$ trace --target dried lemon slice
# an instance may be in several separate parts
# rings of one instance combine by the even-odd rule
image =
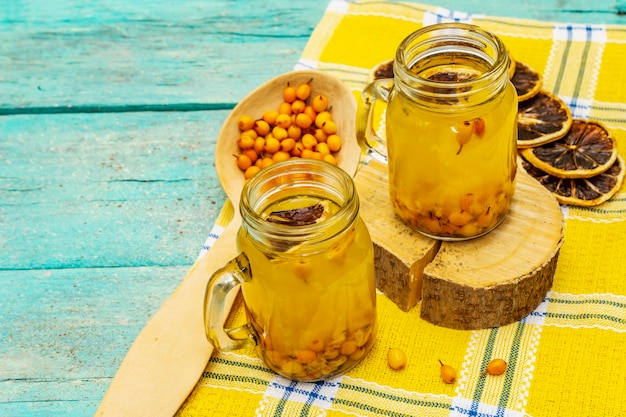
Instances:
[[[614,138],[600,122],[574,119],[571,127],[567,134],[561,138],[549,143],[535,147],[521,150],[521,153],[526,160],[538,168],[552,175],[563,178],[588,178],[606,171],[615,161],[617,157],[617,144]]]
[[[371,82],[379,79],[394,78],[393,66],[394,60],[390,59],[382,62],[376,65],[370,70],[369,77],[369,81]]]
[[[543,79],[541,74],[524,64],[518,61],[516,61],[513,75],[511,81],[517,91],[518,97],[518,101],[524,101],[533,97],[539,93],[543,84]]]
[[[564,136],[568,131],[572,123],[572,117],[571,110],[561,99],[549,92],[541,89],[535,96],[519,103],[518,114],[518,134],[517,147],[524,148],[541,145],[558,139]]]
[[[605,172],[589,178],[561,178],[553,176],[541,170],[522,158],[522,165],[526,172],[536,179],[547,189],[552,193],[561,204],[573,205],[589,207],[598,205],[610,199],[621,187],[624,177],[625,166],[622,157],[618,155],[616,160],[612,166]]]

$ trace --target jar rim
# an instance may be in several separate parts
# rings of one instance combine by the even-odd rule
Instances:
[[[244,184],[239,208],[243,223],[249,229],[272,238],[301,243],[304,238],[311,245],[329,241],[353,224],[358,215],[359,199],[352,177],[339,167],[324,161],[309,159],[294,159],[273,164],[263,169]],[[260,217],[260,213],[269,205],[278,200],[271,197],[297,195],[298,187],[308,190],[310,196],[330,199],[339,206],[338,211],[322,222],[295,226],[269,222]],[[328,229],[337,231],[329,234]]]
[[[493,83],[498,82],[504,87],[508,81],[508,68],[510,64],[510,59],[506,47],[501,39],[494,34],[476,25],[459,22],[429,24],[409,34],[401,43],[397,50],[393,65],[393,70],[400,88],[404,91],[413,89],[411,83],[418,83],[420,90],[420,95],[427,97],[461,97],[482,92],[493,91]],[[490,66],[476,76],[464,80],[444,81],[426,78],[411,69],[414,65],[450,51],[462,51],[467,54],[479,57]]]

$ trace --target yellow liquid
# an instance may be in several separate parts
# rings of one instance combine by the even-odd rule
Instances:
[[[330,378],[346,371],[358,363],[369,351],[374,341],[376,332],[376,307],[373,251],[369,234],[363,222],[359,219],[353,228],[346,231],[344,235],[317,253],[306,255],[295,246],[281,252],[268,246],[262,251],[250,242],[244,231],[240,231],[238,237],[239,249],[247,255],[251,265],[253,279],[242,284],[242,289],[249,322],[255,330],[259,352],[268,366],[278,373],[289,378],[304,380],[316,380]],[[285,200],[269,208],[266,212],[310,206],[316,201],[300,198],[293,200]],[[337,210],[335,205],[330,213]]]
[[[516,125],[517,99],[513,86],[509,83],[504,94],[497,99],[471,109],[445,113],[425,109],[397,94],[392,97],[387,109],[386,126],[389,162],[390,197],[395,210],[405,222],[420,232],[433,237],[455,239],[463,239],[482,235],[497,226],[508,211],[514,190],[514,181],[516,169],[516,149],[517,129]]]

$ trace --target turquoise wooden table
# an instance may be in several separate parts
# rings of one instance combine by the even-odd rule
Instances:
[[[326,6],[324,1],[171,1],[131,2],[123,0],[82,1],[4,0],[0,1],[0,416],[92,416],[135,336],[176,287],[198,255],[225,198],[213,166],[215,138],[230,109],[251,89],[273,76],[292,69]],[[436,5],[460,11],[566,22],[626,23],[626,1],[556,1],[438,0]]]

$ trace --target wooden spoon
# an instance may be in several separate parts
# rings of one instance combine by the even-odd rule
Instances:
[[[145,416],[157,417],[174,415],[193,389],[205,368],[213,350],[205,335],[203,312],[205,286],[211,275],[237,254],[235,239],[241,220],[236,209],[235,217],[206,254],[194,264],[184,280],[142,330],[130,348],[108,389],[95,415],[100,416],[130,417]],[[351,175],[355,174],[359,164],[361,151],[356,139],[355,121],[356,113],[356,101],[351,91],[336,78],[319,71],[304,70],[287,73],[270,80],[253,91],[236,106],[225,121],[218,138],[215,153],[215,164],[220,183],[234,207],[238,208],[241,193],[245,179],[233,156],[238,153],[237,142],[239,135],[237,123],[239,116],[245,113],[257,118],[267,109],[276,109],[282,101],[282,90],[289,82],[293,87],[309,81],[314,94],[325,94],[332,108],[333,119],[338,123],[338,132],[343,139],[342,148],[337,155],[338,165]],[[228,308],[232,307],[232,296]]]
[[[355,127],[356,101],[350,90],[338,79],[323,72],[310,70],[302,70],[287,73],[272,79],[257,88],[235,107],[226,120],[221,130],[215,151],[216,155],[216,169],[221,184],[233,205],[237,208],[244,181],[244,177],[235,162],[235,156],[240,153],[237,144],[240,134],[237,123],[240,116],[249,115],[255,118],[260,118],[264,110],[277,109],[283,101],[282,91],[288,84],[294,87],[307,82],[311,85],[311,97],[322,94],[328,97],[333,119],[338,124],[338,133],[343,139],[342,148],[336,156],[338,165],[352,176],[356,173],[361,153],[359,146],[355,138]]]

